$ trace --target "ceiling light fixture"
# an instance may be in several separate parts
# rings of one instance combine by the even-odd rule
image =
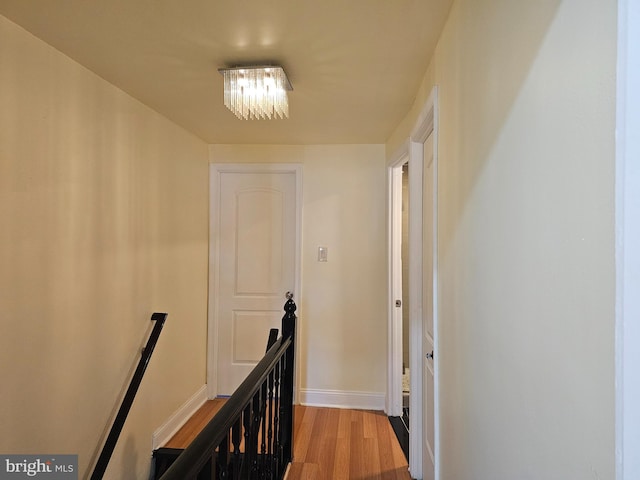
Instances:
[[[240,119],[257,119],[288,118],[288,102],[287,91],[293,89],[282,67],[278,66],[241,66],[243,67],[223,68],[217,70],[224,76],[224,105]]]

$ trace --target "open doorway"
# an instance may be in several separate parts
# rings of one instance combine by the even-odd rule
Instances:
[[[409,459],[409,451],[410,431],[409,427],[411,382],[409,378],[410,368],[410,359],[411,327],[409,272],[410,268],[409,253],[410,196],[409,191],[409,155],[405,149],[389,167],[389,188],[390,198],[389,209],[390,231],[390,290],[389,359],[387,407],[387,414],[406,457]]]
[[[410,405],[410,366],[409,344],[410,344],[409,301],[409,165],[407,161],[402,167],[402,229],[401,252],[402,288],[402,366],[401,374],[402,376],[402,412],[401,419],[404,427],[407,433],[407,445],[402,445],[408,460],[408,445]]]

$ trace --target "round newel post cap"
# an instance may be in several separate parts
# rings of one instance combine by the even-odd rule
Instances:
[[[287,300],[284,306],[284,310],[288,315],[292,315],[297,310],[297,306],[293,300],[293,293],[291,292],[287,292],[286,295]]]

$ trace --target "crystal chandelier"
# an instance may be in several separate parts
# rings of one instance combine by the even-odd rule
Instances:
[[[288,102],[287,91],[293,89],[282,67],[278,66],[241,66],[243,67],[223,68],[217,70],[224,76],[224,105],[240,119],[257,119],[288,118]]]

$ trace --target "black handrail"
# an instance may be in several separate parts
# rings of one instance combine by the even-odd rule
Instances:
[[[152,313],[151,320],[156,322],[145,346],[133,376],[103,447],[90,480],[100,480],[102,479],[123,427],[147,367],[152,354],[156,345],[168,313]]]
[[[265,355],[213,418],[159,479],[164,480],[182,480],[200,478],[213,478],[214,471],[219,471],[220,478],[241,479],[258,478],[259,472],[271,471],[269,478],[282,478],[286,467],[292,458],[293,430],[293,380],[296,307],[290,294],[285,307],[286,313],[282,320],[282,336],[274,341],[273,331],[270,332],[268,344],[272,344]],[[240,452],[241,437],[244,438],[244,454]]]

